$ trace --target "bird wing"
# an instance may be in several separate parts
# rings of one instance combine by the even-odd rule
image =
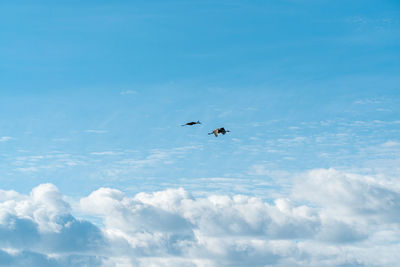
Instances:
[[[216,138],[218,135],[218,129],[215,129],[213,132],[213,133],[215,136]]]
[[[224,127],[220,128],[219,127],[218,132],[223,134],[224,136],[226,132],[227,131],[223,128]]]

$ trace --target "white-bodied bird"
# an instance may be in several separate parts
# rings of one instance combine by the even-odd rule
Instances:
[[[228,132],[230,132],[229,130],[225,130],[223,126],[222,128],[218,128],[209,133],[208,134],[208,135],[213,134],[216,136],[214,137],[218,137],[219,132],[220,133],[224,135]]]

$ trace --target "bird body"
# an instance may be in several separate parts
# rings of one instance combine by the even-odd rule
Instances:
[[[197,124],[201,124],[201,122],[199,121],[196,122],[192,121],[193,122],[189,122],[185,124],[184,124],[180,126],[184,126],[189,125],[189,126]]]

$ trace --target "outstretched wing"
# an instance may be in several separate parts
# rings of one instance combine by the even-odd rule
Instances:
[[[215,131],[214,129],[212,133],[215,135],[216,138],[218,135],[218,129],[215,129]]]
[[[219,128],[218,131],[220,133],[224,135],[225,135],[226,131],[223,127],[221,128]]]

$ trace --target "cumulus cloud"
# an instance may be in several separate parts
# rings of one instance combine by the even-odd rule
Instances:
[[[342,172],[332,169],[312,170],[300,178],[293,187],[290,195],[267,202],[259,198],[241,195],[210,195],[203,197],[195,197],[183,188],[165,190],[128,196],[122,191],[110,188],[101,188],[80,199],[78,213],[96,221],[97,225],[87,220],[81,220],[73,216],[70,206],[54,185],[46,184],[35,187],[29,195],[23,195],[13,191],[0,191],[0,265],[21,266],[27,263],[31,266],[98,266],[336,266],[395,266],[400,259],[397,252],[400,248],[400,204],[399,185],[385,179]]]
[[[0,190],[0,266],[70,266],[69,262],[74,261],[83,263],[75,266],[81,266],[98,258],[96,254],[99,249],[104,246],[105,240],[100,229],[88,221],[79,220],[73,217],[70,213],[70,207],[68,203],[64,201],[62,196],[54,185],[50,184],[42,184],[32,190],[29,195],[22,195],[12,191],[6,191]]]
[[[292,195],[301,200],[305,200],[320,206],[324,207],[324,213],[334,213],[338,216],[351,216],[348,218],[356,218],[360,217],[374,219],[381,222],[393,222],[400,223],[400,194],[399,185],[389,181],[386,181],[380,177],[379,179],[374,177],[340,172],[333,169],[326,170],[322,169],[311,171],[303,180],[296,185]]]
[[[392,251],[398,246],[393,243],[399,241],[399,192],[393,184],[371,177],[345,173],[331,169],[311,171],[293,187],[293,193],[287,198],[280,198],[268,203],[258,198],[239,195],[234,196],[212,195],[202,198],[196,198],[182,188],[150,193],[141,193],[131,198],[118,190],[103,188],[96,191],[81,200],[82,210],[102,218],[105,223],[106,234],[110,240],[124,246],[124,250],[140,258],[147,255],[140,263],[149,263],[149,257],[157,258],[158,265],[163,258],[166,264],[171,259],[165,255],[199,266],[215,266],[248,265],[255,266],[276,265],[280,266],[291,265],[319,266],[324,265],[380,265],[383,261],[378,257],[372,258],[368,255],[376,249],[375,239],[390,232],[392,240],[386,243],[381,240],[378,247],[383,252],[383,246]],[[395,257],[385,259],[385,264],[395,264]]]

